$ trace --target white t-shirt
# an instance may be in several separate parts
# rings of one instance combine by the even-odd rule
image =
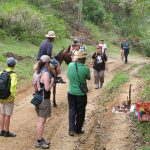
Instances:
[[[107,50],[107,46],[104,42],[104,44],[100,44],[98,45],[102,47],[102,53],[106,52],[105,53],[107,52],[104,50]]]

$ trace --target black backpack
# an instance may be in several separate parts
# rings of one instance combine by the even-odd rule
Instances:
[[[15,72],[12,71],[8,72],[5,70],[0,74],[0,99],[6,99],[10,96],[11,92],[10,91],[11,81],[10,74]]]

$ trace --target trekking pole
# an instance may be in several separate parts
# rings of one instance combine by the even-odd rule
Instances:
[[[131,88],[132,84],[130,84],[129,89],[129,98],[127,102],[127,106],[129,110],[130,109],[131,103]]]

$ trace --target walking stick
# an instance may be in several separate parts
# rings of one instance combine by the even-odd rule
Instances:
[[[132,84],[130,84],[129,89],[129,99],[127,101],[127,106],[129,110],[131,106],[131,88]]]

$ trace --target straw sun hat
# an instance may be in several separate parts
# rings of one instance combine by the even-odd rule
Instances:
[[[74,59],[78,59],[85,58],[87,57],[87,53],[86,52],[76,51],[75,51],[74,55]]]
[[[47,35],[46,33],[45,36],[48,38],[53,38],[57,36],[55,34],[54,31],[49,31]]]

